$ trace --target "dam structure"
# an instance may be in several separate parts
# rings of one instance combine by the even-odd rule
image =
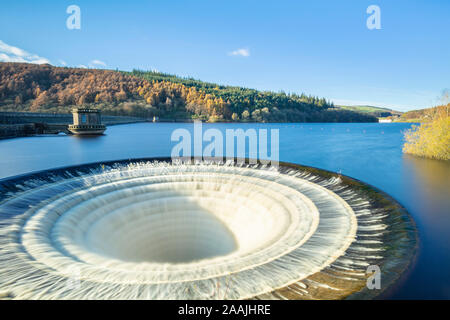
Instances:
[[[73,124],[68,126],[68,130],[72,133],[78,135],[101,135],[106,130],[106,126],[101,123],[101,114],[98,109],[82,108],[76,108],[72,110],[73,118]]]
[[[401,205],[384,193],[362,182],[331,172],[289,163],[280,163],[279,167],[230,161],[219,163],[204,161],[173,162],[169,157],[104,162],[37,172],[0,181],[0,293],[0,299],[332,299],[373,298],[392,286],[409,266],[416,252],[417,234],[413,220]],[[370,266],[378,266],[382,283],[379,291],[367,287]]]
[[[73,134],[68,130],[68,126],[74,123],[74,115],[71,113],[63,113],[59,114],[55,113],[16,112],[4,112],[0,111],[0,139],[12,138],[46,134],[59,134],[57,133]],[[123,116],[101,115],[100,124],[108,126],[113,125],[135,123],[146,122],[147,119],[129,116]],[[80,113],[77,113],[77,121]]]

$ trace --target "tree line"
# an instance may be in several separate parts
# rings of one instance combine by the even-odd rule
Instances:
[[[149,118],[157,116],[163,119],[199,119],[212,122],[219,121],[270,122],[373,122],[377,120],[375,117],[337,108],[330,102],[325,99],[303,94],[290,94],[279,92],[260,91],[241,87],[223,86],[189,78],[184,78],[162,73],[135,70],[131,72],[120,72],[109,70],[66,68],[20,63],[0,63],[0,111],[24,111],[65,113],[75,106],[86,106],[100,108],[105,114],[118,115],[129,115]]]

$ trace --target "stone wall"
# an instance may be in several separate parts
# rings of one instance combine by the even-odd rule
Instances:
[[[40,113],[14,112],[0,112],[0,124],[12,124],[35,123],[62,124],[73,124],[73,118],[72,114],[62,114]],[[146,120],[144,119],[135,117],[121,116],[112,116],[102,115],[102,123],[106,125],[125,123],[142,122]]]
[[[0,112],[0,139],[5,138],[9,138],[25,136],[35,134],[48,133],[52,133],[60,131],[60,126],[74,123],[72,114],[61,114],[39,113],[13,112]],[[110,125],[143,122],[146,120],[144,119],[135,117],[117,116],[102,116],[102,123],[108,126]]]
[[[35,124],[29,123],[31,124],[0,124],[0,139],[5,138],[9,138],[20,137],[34,134],[39,133],[39,128],[37,128]]]
[[[52,123],[67,124],[72,122],[72,114],[59,114],[39,113],[5,112],[0,112],[0,124],[12,124],[35,123]]]

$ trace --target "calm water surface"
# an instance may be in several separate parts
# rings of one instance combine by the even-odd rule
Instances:
[[[403,131],[409,128],[410,124],[396,124],[203,124],[203,130],[213,127],[223,131],[227,128],[280,128],[280,160],[317,167],[338,172],[359,179],[383,190],[402,203],[415,219],[420,233],[420,252],[414,268],[388,297],[394,299],[409,298],[438,299],[450,299],[450,162],[421,159],[402,154]],[[144,123],[109,127],[104,136],[89,138],[82,138],[71,136],[43,136],[0,140],[0,179],[33,171],[100,161],[143,157],[170,156],[171,149],[176,143],[170,141],[171,132],[178,128],[185,128],[192,131],[192,124],[164,123]]]

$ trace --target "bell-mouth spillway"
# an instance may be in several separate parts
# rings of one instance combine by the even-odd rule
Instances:
[[[169,158],[152,158],[113,161],[49,170],[0,180],[0,298],[33,299],[320,299],[373,298],[392,286],[410,264],[416,252],[417,232],[413,220],[402,206],[382,192],[360,181],[331,172],[289,163],[281,163],[278,167],[229,161],[220,164],[204,161],[171,162]],[[381,273],[382,289],[371,289],[367,286],[368,266],[377,266]]]

